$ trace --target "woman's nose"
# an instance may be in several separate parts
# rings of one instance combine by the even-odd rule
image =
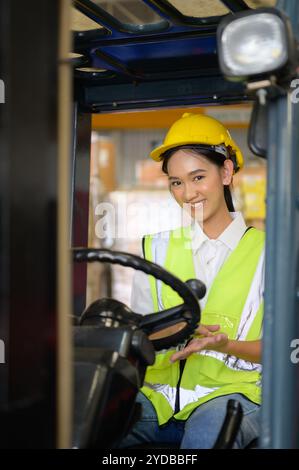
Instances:
[[[189,203],[195,201],[198,196],[198,192],[195,187],[191,184],[187,185],[186,183],[185,187],[184,196],[184,202]]]

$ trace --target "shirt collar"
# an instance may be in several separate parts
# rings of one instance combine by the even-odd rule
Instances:
[[[241,212],[231,212],[232,221],[220,235],[217,239],[224,244],[231,250],[235,249],[243,235],[247,227],[246,226],[243,216]],[[192,247],[195,251],[199,249],[205,241],[209,241],[210,240],[206,234],[203,231],[199,223],[195,223],[193,227],[192,242]]]
[[[234,250],[238,244],[244,233],[247,227],[246,226],[243,216],[241,212],[232,212],[231,215],[233,218],[232,222],[228,226],[222,233],[218,238],[221,242],[225,244],[230,250]]]

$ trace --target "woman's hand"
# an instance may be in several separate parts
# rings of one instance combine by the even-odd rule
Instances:
[[[216,325],[208,325],[200,324],[198,328],[195,331],[195,336],[203,337],[214,336],[214,333],[220,329],[220,325],[214,324]]]
[[[173,354],[170,358],[171,363],[177,360],[185,359],[192,354],[204,350],[209,350],[222,351],[227,345],[229,340],[227,335],[223,333],[214,334],[212,333],[219,330],[219,325],[200,325],[196,332],[202,336],[197,338],[192,339],[184,349]]]
[[[196,331],[196,336],[188,343],[184,349],[175,353],[170,358],[171,362],[188,358],[191,354],[205,350],[212,350],[233,356],[254,363],[261,364],[261,340],[253,340],[249,341],[237,340],[229,340],[227,335],[223,333],[219,333],[215,334],[215,332],[219,330],[219,325],[200,325]]]

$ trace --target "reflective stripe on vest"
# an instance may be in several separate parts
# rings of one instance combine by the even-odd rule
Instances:
[[[168,360],[174,350],[157,352],[155,364],[147,369],[143,391],[156,408],[159,424],[165,423],[173,416],[177,419],[186,419],[198,405],[217,396],[240,392],[256,403],[260,403],[260,365],[215,351],[203,351],[190,355],[186,362],[180,385],[180,411],[174,415],[178,381],[180,372],[178,362],[173,364]],[[220,331],[225,332],[230,339],[243,340],[258,340],[261,336],[263,309],[264,245],[264,233],[252,227],[243,237],[236,248],[229,256],[219,271],[210,289],[201,320],[203,324],[220,324]],[[146,258],[161,265],[184,281],[196,277],[189,234],[179,229],[145,237],[144,249]],[[171,288],[150,277],[151,289],[154,307],[157,311],[180,304],[182,300]]]

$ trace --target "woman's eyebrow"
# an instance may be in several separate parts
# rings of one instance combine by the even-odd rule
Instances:
[[[197,173],[198,172],[205,172],[208,170],[202,169],[197,169],[195,170],[194,170],[188,173],[189,176],[190,174],[190,176]]]
[[[188,176],[191,176],[199,172],[205,172],[208,170],[202,169],[197,169],[195,170],[194,170],[188,173]],[[171,180],[175,179],[179,179],[179,177],[173,176],[169,176],[168,179]]]

